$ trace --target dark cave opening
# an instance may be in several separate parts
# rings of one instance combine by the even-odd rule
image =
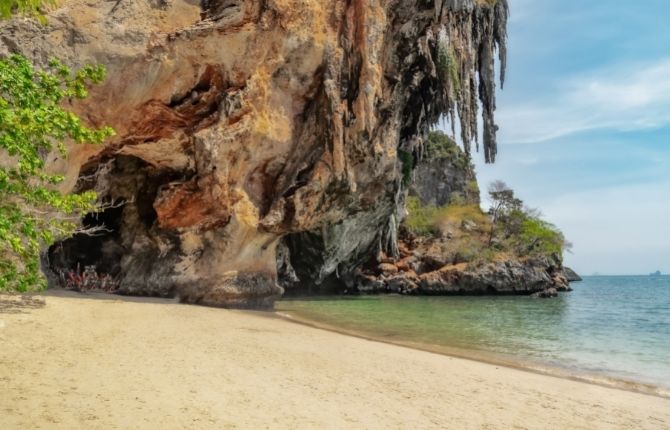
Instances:
[[[284,296],[289,297],[327,296],[332,295],[347,294],[350,290],[345,279],[343,279],[336,273],[329,274],[319,281],[320,274],[319,272],[325,263],[323,257],[326,252],[326,246],[320,232],[302,232],[287,235],[282,240],[289,257],[290,268],[295,275],[296,280],[292,280],[284,265],[278,265],[278,272],[280,284],[285,288]]]
[[[88,268],[93,270],[101,276],[108,275],[112,278],[116,278],[121,272],[120,261],[124,251],[119,242],[120,230],[125,202],[121,200],[110,204],[108,208],[100,212],[87,214],[82,221],[83,230],[90,233],[78,233],[69,238],[54,244],[48,250],[48,268],[58,276],[62,287],[69,273],[82,273]]]
[[[169,170],[159,170],[137,157],[122,155],[106,161],[97,163],[82,171],[81,177],[86,179],[75,192],[95,189],[96,184],[99,180],[108,185],[110,192],[100,195],[102,211],[86,214],[82,220],[82,229],[85,233],[78,233],[51,246],[46,253],[44,268],[51,286],[72,287],[72,278],[87,273],[97,279],[107,279],[118,285],[122,284],[132,263],[125,257],[129,255],[130,249],[140,243],[151,245],[152,241],[146,239],[157,232],[157,213],[153,206],[162,186],[172,181],[184,179],[184,172],[177,172]],[[100,177],[95,176],[102,165],[108,165]]]

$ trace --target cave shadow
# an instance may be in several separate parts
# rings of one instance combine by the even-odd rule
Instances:
[[[118,276],[120,272],[119,262],[124,251],[122,247],[118,245],[119,234],[125,200],[111,203],[113,206],[99,213],[91,213],[84,216],[82,223],[84,228],[102,228],[101,232],[93,235],[83,234],[76,234],[71,237],[53,244],[47,251],[47,258],[44,270],[49,272],[49,286],[65,286],[66,273],[75,273],[79,274],[88,267],[94,267],[96,273],[108,274],[113,278]]]

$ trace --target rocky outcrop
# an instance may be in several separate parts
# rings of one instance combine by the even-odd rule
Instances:
[[[517,260],[513,259],[471,266],[446,266],[437,271],[427,273],[420,278],[419,292],[425,294],[467,294],[471,295],[484,294],[512,294],[519,295],[542,292],[552,289],[560,291],[568,291],[569,287],[567,282],[560,273],[560,267],[554,263],[545,259],[529,259]]]
[[[353,277],[344,277],[345,285],[341,285],[339,291],[350,293],[393,293],[419,295],[528,295],[540,298],[555,297],[559,291],[569,291],[568,269],[562,267],[562,259],[560,255],[520,257],[513,249],[505,249],[503,244],[492,244],[489,237],[491,225],[490,218],[479,210],[479,189],[470,159],[450,138],[440,132],[432,132],[429,137],[423,157],[416,165],[408,193],[419,200],[418,207],[409,210],[438,206],[442,207],[444,219],[437,230],[431,233],[413,234],[405,224],[401,227],[397,255],[381,253],[357,268]],[[456,210],[450,217],[445,207],[449,205]]]
[[[491,261],[478,260],[466,262],[459,252],[447,252],[449,238],[431,238],[419,240],[401,240],[400,245],[401,253],[398,259],[382,255],[359,269],[352,285],[345,291],[349,293],[392,293],[422,295],[529,295],[534,294],[538,297],[549,297],[553,291],[570,291],[568,280],[564,276],[560,258],[539,257],[529,258],[520,258],[512,257]]]
[[[557,297],[558,295],[558,290],[555,288],[546,288],[548,289],[531,294],[532,299],[533,298],[550,298]]]
[[[447,136],[439,132],[432,132],[429,136],[426,150],[416,164],[412,173],[409,195],[418,197],[422,205],[443,206],[450,204],[454,201],[458,201],[463,204],[480,204],[480,193],[474,169],[469,156],[459,148],[457,144]],[[435,147],[441,144],[441,147]]]
[[[503,71],[505,64],[507,1],[447,0],[298,1],[294,0],[124,0],[104,2],[65,0],[48,17],[46,26],[25,17],[0,23],[0,53],[20,52],[41,66],[54,56],[75,67],[91,61],[106,65],[109,78],[84,101],[71,107],[92,125],[111,125],[118,134],[103,147],[76,146],[66,160],[51,155],[50,165],[67,176],[63,190],[95,189],[110,209],[87,217],[84,223],[108,225],[109,233],[96,238],[76,237],[55,245],[49,252],[48,269],[62,273],[85,264],[115,276],[121,293],[180,297],[187,302],[221,306],[269,306],[283,291],[277,284],[277,246],[286,236],[289,252],[304,263],[295,272],[308,271],[322,281],[333,274],[351,272],[358,261],[382,247],[394,253],[398,206],[402,204],[402,166],[397,151],[416,156],[428,128],[444,115],[461,118],[460,129],[467,150],[476,137],[478,100],[482,105],[484,155],[487,161],[495,161],[496,149],[494,53],[497,47]]]
[[[417,166],[414,181],[410,194],[419,197],[423,205],[445,206],[457,196],[466,203],[473,204],[479,204],[479,191],[476,185],[476,179],[472,170],[459,168],[455,161],[448,158],[421,161]]]
[[[582,277],[578,275],[575,271],[568,267],[564,267],[563,270],[564,274],[566,278],[569,282],[579,282],[583,281]]]
[[[284,241],[292,256],[290,260],[291,270],[297,269],[297,279],[294,271],[284,272],[284,262],[278,261],[280,268],[279,277],[281,285],[292,293],[341,291],[343,284],[351,288],[355,282],[356,271],[361,264],[369,262],[370,257],[382,252],[398,258],[397,238],[392,235],[397,232],[396,223],[405,216],[405,191],[398,196],[396,211],[392,206],[380,213],[361,213],[324,230],[290,235]],[[411,171],[403,172],[403,181],[409,196],[418,198],[421,204],[427,206],[443,206],[453,201],[469,205],[480,205],[479,189],[471,159],[452,139],[442,132],[431,132],[421,145],[421,152],[412,161]],[[387,229],[381,232],[375,229],[374,225],[388,225]],[[436,256],[440,251],[427,250],[431,256]],[[389,212],[393,213],[390,220],[386,218]],[[407,163],[403,159],[401,152],[400,162]],[[466,220],[466,230],[470,222]]]

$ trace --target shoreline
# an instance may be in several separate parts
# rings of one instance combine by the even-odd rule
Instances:
[[[0,428],[134,428],[138,429],[301,428],[420,428],[497,429],[520,428],[621,429],[667,429],[670,425],[670,400],[656,396],[560,378],[328,331],[307,326],[270,312],[239,311],[179,304],[175,300],[49,291],[39,296],[0,296]]]
[[[304,317],[291,314],[285,311],[274,311],[273,313],[279,318],[315,329],[331,332],[375,342],[466,360],[497,366],[503,366],[511,369],[588,384],[666,399],[670,399],[670,388],[645,382],[632,380],[605,374],[590,373],[584,370],[537,362],[521,357],[484,351],[402,340],[386,339],[360,331],[350,330]]]

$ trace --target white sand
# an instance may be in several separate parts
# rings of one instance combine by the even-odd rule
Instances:
[[[0,295],[0,429],[56,428],[71,429],[121,429],[324,428],[575,429],[670,429],[670,400],[365,340],[303,326],[262,314],[180,305],[169,301],[102,299],[62,293],[37,298],[46,305]]]

